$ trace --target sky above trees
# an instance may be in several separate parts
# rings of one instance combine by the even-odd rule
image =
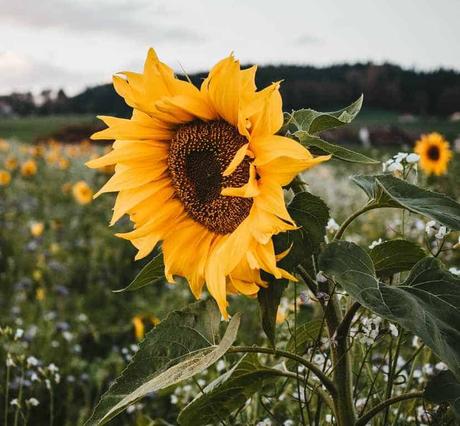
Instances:
[[[460,70],[460,55],[458,51],[460,2],[456,0],[387,0],[380,2],[365,0],[350,0],[346,2],[335,0],[282,0],[232,0],[228,1],[130,0],[0,0],[0,95],[16,90],[37,92],[44,88],[65,88],[70,94],[78,92],[85,87],[109,81],[114,72],[126,70],[140,70],[148,47],[154,47],[162,59],[178,71],[182,68],[190,73],[207,69],[233,50],[242,63],[277,64],[286,63],[324,65],[335,63],[363,61],[392,62],[408,68],[431,70],[441,67]]]

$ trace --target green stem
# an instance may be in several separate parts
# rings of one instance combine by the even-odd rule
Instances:
[[[399,395],[381,402],[377,405],[371,409],[365,414],[357,420],[355,426],[364,426],[374,417],[380,412],[385,409],[391,405],[405,400],[423,398],[423,392],[419,391],[408,393],[407,394]]]
[[[8,415],[9,391],[10,371],[10,366],[8,363],[7,367],[6,374],[5,397],[4,406],[4,425],[7,426],[8,422]],[[8,353],[7,356],[8,358]]]
[[[297,362],[303,365],[308,369],[312,371],[318,378],[323,385],[324,385],[331,395],[335,395],[337,392],[336,386],[328,376],[318,367],[315,364],[311,363],[300,356],[286,351],[254,346],[238,346],[232,347],[226,353],[262,353],[287,358]]]
[[[386,393],[385,397],[388,401],[391,397],[393,389],[393,382],[395,377],[395,373],[397,366],[397,362],[401,346],[403,333],[400,327],[398,327],[399,333],[396,347],[395,352],[393,356],[393,362],[391,362],[391,353],[390,356],[390,362],[389,369],[387,386]],[[384,424],[387,424],[388,420],[389,410],[389,405],[385,410],[384,420]]]
[[[344,221],[335,235],[333,239],[334,240],[340,240],[347,227],[358,217],[362,214],[368,211],[379,207],[375,204],[376,203],[370,202],[364,206],[360,209],[355,212],[351,215]]]
[[[19,416],[19,412],[22,407],[22,395],[23,391],[24,371],[24,366],[22,365],[20,382],[18,394],[18,404],[15,411],[14,422],[14,426],[18,425]]]
[[[339,426],[348,426],[354,425],[356,418],[355,409],[353,401],[352,378],[352,362],[348,345],[348,333],[337,335],[336,332],[343,320],[340,305],[337,296],[329,290],[330,298],[325,311],[325,315],[330,338],[331,338],[331,353],[332,363],[334,367],[333,378],[337,391],[336,395],[333,397],[336,408],[336,413],[337,421]]]

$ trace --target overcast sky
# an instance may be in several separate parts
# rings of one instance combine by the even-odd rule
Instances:
[[[0,0],[0,95],[16,90],[32,90],[36,92],[46,87],[55,88],[64,87],[68,93],[75,93],[88,86],[109,81],[113,73],[124,70],[140,70],[148,47],[154,47],[162,59],[178,71],[182,65],[187,72],[206,70],[218,60],[232,51],[245,63],[270,64],[288,63],[326,65],[334,63],[372,60],[376,62],[390,61],[406,67],[429,70],[441,67],[460,70],[460,0],[278,0],[73,0]]]

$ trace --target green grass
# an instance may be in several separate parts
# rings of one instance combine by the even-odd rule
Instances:
[[[414,116],[413,122],[400,122],[401,114],[393,111],[377,110],[367,109],[364,107],[355,120],[349,126],[356,128],[365,127],[388,126],[394,126],[410,133],[429,133],[435,131],[441,133],[447,138],[451,140],[458,136],[460,129],[460,123],[449,121],[448,117],[422,116]]]
[[[10,139],[11,138],[26,142],[32,142],[38,138],[46,137],[58,130],[69,125],[89,125],[97,121],[94,115],[82,115],[74,114],[72,115],[33,116],[29,117],[9,118],[0,120],[0,138]]]

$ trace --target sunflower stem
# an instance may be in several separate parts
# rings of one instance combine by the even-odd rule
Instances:
[[[340,240],[347,227],[358,217],[362,214],[368,211],[380,207],[375,202],[371,201],[360,209],[355,212],[351,215],[344,221],[335,235],[333,239],[334,240]]]

